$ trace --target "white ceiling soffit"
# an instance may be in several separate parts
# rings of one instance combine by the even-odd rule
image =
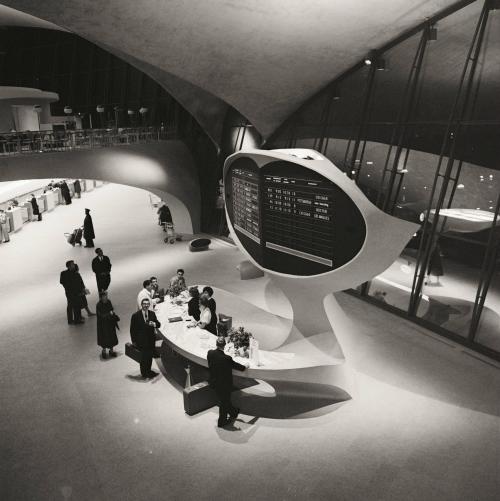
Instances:
[[[233,106],[249,119],[264,137],[268,137],[299,105],[355,63],[370,50],[381,46],[422,21],[456,2],[456,0],[300,0],[130,0],[83,0],[63,2],[59,0],[7,0],[2,3],[53,23],[97,43],[120,51],[204,90]]]

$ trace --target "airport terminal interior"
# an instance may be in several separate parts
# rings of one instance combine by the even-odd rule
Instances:
[[[499,0],[240,1],[124,0],[61,2],[54,0],[0,0],[0,348],[2,355],[0,405],[0,500],[282,499],[369,500],[495,500],[500,498],[500,6]],[[113,266],[103,272],[100,248]]]

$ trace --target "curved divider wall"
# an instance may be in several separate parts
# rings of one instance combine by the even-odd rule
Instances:
[[[201,206],[199,181],[193,158],[183,142],[176,140],[168,140],[155,143],[128,145],[90,150],[72,151],[0,158],[0,181],[9,181],[25,179],[64,178],[73,178],[94,179],[133,186],[151,191],[161,197],[169,205],[178,233],[192,234],[199,231]]]

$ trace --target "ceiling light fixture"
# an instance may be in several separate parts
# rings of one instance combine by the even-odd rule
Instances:
[[[433,25],[428,28],[428,40],[431,41],[436,41],[437,39],[437,29],[436,25]]]

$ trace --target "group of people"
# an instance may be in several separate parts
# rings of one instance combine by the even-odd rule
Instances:
[[[156,329],[161,326],[153,307],[164,300],[165,290],[159,287],[157,278],[153,276],[143,282],[143,288],[137,296],[138,311],[132,315],[130,325],[130,333],[132,342],[141,352],[140,372],[143,377],[150,380],[159,374],[151,369],[154,354],[156,338]],[[248,368],[248,363],[244,365],[236,362],[224,352],[226,342],[225,337],[221,336],[216,339],[216,349],[208,351],[207,358],[210,376],[209,383],[217,395],[219,406],[219,415],[217,423],[219,427],[224,427],[236,419],[240,410],[232,404],[231,393],[233,388],[232,369],[243,371]],[[217,322],[216,303],[213,288],[207,285],[203,288],[201,294],[197,285],[188,289],[190,298],[187,304],[187,314],[195,320],[193,324],[217,336]],[[178,269],[175,276],[170,279],[170,287],[175,287],[177,292],[187,289],[183,269]]]
[[[55,183],[53,179],[44,189],[44,193],[47,191],[51,191],[58,187],[61,191],[61,194],[64,200],[66,205],[72,204],[72,198],[70,190],[66,180],[59,181]],[[74,188],[75,198],[81,198],[81,183],[79,179],[76,179],[73,184]]]
[[[155,355],[156,331],[161,326],[153,307],[164,300],[166,290],[159,286],[157,277],[153,276],[143,282],[143,287],[137,297],[137,311],[132,314],[130,321],[130,334],[133,345],[141,351],[140,371],[143,378],[150,379],[157,377],[159,372],[152,370],[152,360]],[[103,359],[117,356],[114,348],[118,343],[117,333],[119,318],[107,293],[111,280],[111,261],[99,247],[92,262],[92,269],[95,274],[99,298],[96,308],[97,320],[97,341],[102,350],[101,355]],[[221,336],[216,339],[216,349],[208,351],[207,358],[210,375],[209,383],[216,393],[219,404],[219,417],[217,423],[219,427],[224,427],[238,416],[239,410],[231,403],[231,394],[233,386],[232,370],[245,371],[249,364],[243,365],[236,362],[224,352],[226,340]],[[71,260],[66,263],[66,270],[61,272],[60,283],[64,287],[67,299],[67,315],[69,324],[80,324],[84,322],[80,311],[85,308],[90,316],[95,315],[88,308],[86,297],[88,293],[75,261]],[[204,287],[201,294],[197,286],[189,288],[188,314],[194,319],[194,324],[217,336],[217,315],[213,289],[209,286]],[[170,281],[169,286],[182,290],[187,290],[183,269],[179,269]]]
[[[81,311],[85,309],[89,317],[97,314],[97,336],[98,344],[102,349],[102,358],[117,356],[114,347],[118,344],[117,331],[119,318],[115,313],[107,292],[111,281],[111,270],[112,266],[109,257],[104,254],[101,248],[96,248],[96,256],[92,261],[91,266],[96,278],[99,300],[96,306],[96,314],[89,309],[86,296],[91,293],[86,287],[80,274],[78,266],[73,260],[66,261],[66,269],[60,273],[60,283],[64,288],[67,300],[67,320],[70,325],[80,324],[84,323]]]
[[[44,193],[59,188],[66,205],[72,204],[72,198],[70,190],[66,180],[55,182],[53,179],[44,189]],[[5,209],[0,209],[0,243],[5,242],[10,242],[8,217]],[[86,209],[86,216],[84,220],[84,238],[86,238],[87,247],[93,247],[94,231],[89,209]],[[42,221],[42,212],[39,207],[37,199],[33,193],[30,194],[29,203],[31,204],[33,216],[37,216],[37,221]],[[81,183],[78,179],[74,181],[74,191],[76,199],[81,197]],[[12,199],[7,206],[7,210],[12,210],[20,206],[18,199]]]

